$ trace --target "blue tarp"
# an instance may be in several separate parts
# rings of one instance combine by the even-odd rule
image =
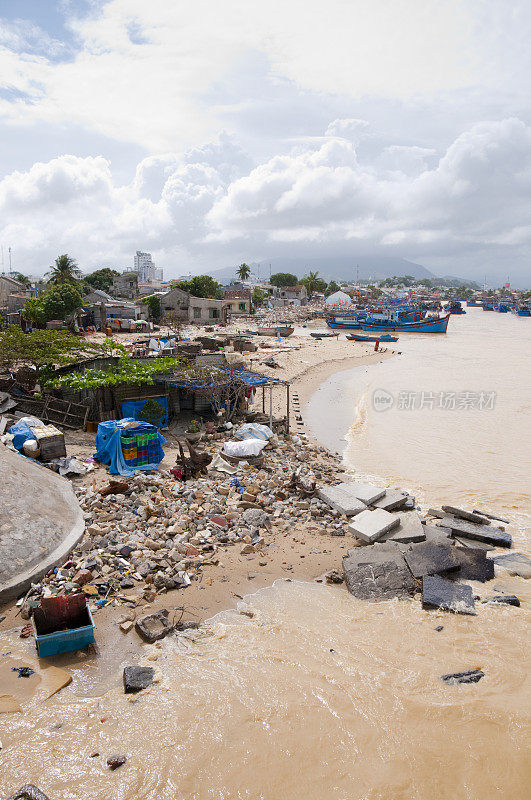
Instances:
[[[121,434],[125,429],[132,434],[152,433],[157,430],[154,426],[148,423],[140,422],[133,426],[126,428],[126,423],[138,422],[131,418],[124,418],[118,421],[112,420],[99,423],[95,442],[97,451],[94,455],[94,459],[101,463],[109,465],[109,473],[114,474],[119,474],[126,477],[131,477],[138,471],[148,471],[156,469],[159,462],[133,467],[128,466],[123,456],[121,441]],[[159,442],[162,446],[167,440],[158,432]],[[162,457],[164,455],[161,447]]]
[[[9,433],[14,436],[13,445],[18,451],[23,452],[23,443],[29,439],[35,439],[35,436],[29,427],[25,422],[21,421],[9,427]]]

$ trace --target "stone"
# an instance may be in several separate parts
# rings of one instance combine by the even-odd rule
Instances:
[[[494,578],[494,565],[491,559],[487,559],[486,551],[480,548],[454,547],[453,552],[460,565],[460,569],[457,576],[459,579],[472,580],[483,582],[490,580]]]
[[[124,693],[136,693],[150,686],[153,682],[155,671],[153,667],[131,666],[126,666],[123,671]]]
[[[130,578],[126,577],[124,577],[120,582],[120,587],[124,589],[132,588],[134,587],[134,583]]]
[[[329,584],[338,584],[343,583],[344,579],[338,570],[333,569],[326,573],[325,576],[326,582]]]
[[[436,518],[441,519],[445,516],[444,512],[439,510],[430,508],[427,513],[428,513],[428,515]]]
[[[467,539],[456,535],[453,537],[455,542],[459,544],[461,547],[471,549],[481,549],[486,552],[495,549],[494,545],[472,539]],[[452,533],[450,530],[450,534]]]
[[[383,600],[398,597],[405,597],[414,593],[416,587],[415,582],[406,566],[399,566],[393,561],[389,561],[379,564],[353,564],[347,557],[343,562],[345,582],[350,593],[359,599],[370,600]]]
[[[148,643],[153,643],[163,638],[171,632],[172,626],[168,620],[168,610],[162,609],[157,612],[140,618],[136,622],[135,627],[140,636]]]
[[[520,601],[518,597],[514,595],[496,595],[489,598],[485,599],[481,602],[491,604],[503,604],[515,606],[520,608]]]
[[[374,542],[390,530],[396,528],[400,523],[400,518],[380,508],[373,511],[366,510],[358,514],[353,521],[348,527],[350,532],[363,541],[370,543]]]
[[[419,578],[429,575],[439,574],[458,569],[460,565],[458,558],[453,554],[454,546],[443,544],[435,544],[428,542],[424,542],[413,546],[409,551],[404,554],[405,559],[414,577]]]
[[[451,529],[427,524],[424,524],[423,527],[425,535],[426,541],[436,544],[448,544],[451,539],[452,535]]]
[[[405,562],[403,554],[396,543],[388,542],[379,542],[371,546],[363,546],[354,548],[350,550],[343,560],[349,559],[350,567],[368,563],[374,565],[381,564],[390,561],[401,567],[407,566]]]
[[[32,784],[26,784],[7,800],[49,800],[47,796],[35,786]]]
[[[245,525],[261,528],[262,527],[267,527],[270,519],[268,514],[261,509],[249,508],[244,511],[242,515],[242,520]]]
[[[506,524],[510,524],[510,521],[504,518],[494,515],[490,513],[474,509],[474,513],[492,520],[498,521]]]
[[[73,578],[73,582],[79,585],[79,586],[83,586],[88,583],[93,579],[93,575],[91,571],[87,569],[82,569],[77,571]]]
[[[477,683],[485,674],[482,670],[475,668],[467,671],[452,673],[441,676],[441,680],[450,685],[453,685],[463,683]]]
[[[531,578],[531,558],[519,552],[511,553],[492,557],[494,564],[508,571],[512,575],[516,575],[525,578]]]
[[[425,526],[423,525],[419,516],[415,511],[403,512],[398,514],[400,522],[399,526],[385,537],[387,541],[393,541],[405,544],[422,542],[426,540]]]
[[[125,755],[113,755],[107,759],[107,764],[111,770],[115,770],[121,766],[126,763],[127,759]]]
[[[247,544],[240,550],[240,555],[249,555],[255,553],[255,547],[251,544]]]
[[[384,497],[386,493],[385,489],[379,488],[373,485],[356,482],[351,482],[342,485],[348,486],[350,491],[352,491],[355,497],[367,505],[373,504],[376,501]]]
[[[403,507],[406,503],[408,495],[398,490],[387,489],[385,495],[380,499],[371,504],[376,508],[389,511],[397,510]]]
[[[451,506],[443,505],[442,509],[446,514],[454,516],[464,520],[479,524],[490,524],[490,521],[485,517],[477,513],[469,512],[465,510]]]
[[[366,510],[367,508],[366,504],[357,498],[354,490],[350,488],[351,484],[347,483],[343,483],[336,486],[324,486],[318,492],[319,499],[326,503],[341,514],[348,516],[354,516]]]
[[[453,534],[462,537],[473,539],[497,546],[504,547],[511,547],[512,543],[512,538],[509,533],[493,526],[480,525],[472,523],[449,516],[445,516],[439,524],[443,527],[448,527],[452,529]]]
[[[130,620],[127,620],[127,621],[120,623],[120,628],[122,632],[127,633],[133,628],[134,624],[134,622]]]
[[[438,575],[431,576],[427,575],[423,578],[422,599],[423,606],[428,608],[433,607],[458,613],[472,615],[476,614],[473,597],[472,588],[467,585],[457,584]]]

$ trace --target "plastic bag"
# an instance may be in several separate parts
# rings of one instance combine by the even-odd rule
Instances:
[[[248,423],[243,425],[242,425],[235,431],[234,436],[238,439],[242,440],[251,439],[256,439],[266,441],[273,436],[273,431],[266,425],[255,423]]]
[[[267,444],[267,441],[259,439],[249,439],[251,438],[241,441],[225,442],[224,451],[227,455],[239,457],[258,456]]]

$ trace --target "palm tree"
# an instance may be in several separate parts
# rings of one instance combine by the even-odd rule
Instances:
[[[318,289],[322,285],[322,280],[318,277],[319,273],[310,271],[308,275],[303,280],[310,298]]]
[[[236,272],[236,275],[241,279],[239,280],[244,281],[248,279],[251,273],[251,269],[246,263],[242,263]]]
[[[48,274],[50,283],[55,284],[75,283],[78,278],[80,277],[81,273],[77,266],[77,261],[66,254],[61,254],[55,261],[55,266],[50,267],[50,270]]]

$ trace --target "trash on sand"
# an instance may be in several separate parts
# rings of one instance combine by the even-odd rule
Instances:
[[[94,642],[94,623],[84,593],[75,595],[41,598],[40,606],[34,609],[33,620],[37,650],[41,657],[78,650]]]
[[[441,676],[441,680],[450,685],[461,683],[477,683],[485,674],[482,670],[475,668],[466,671],[448,674]]]
[[[23,677],[25,678],[29,677],[34,674],[35,674],[35,671],[29,667],[25,666],[21,666],[23,667],[12,667],[12,672],[17,672],[19,677]]]
[[[224,452],[229,456],[244,458],[250,456],[258,456],[267,444],[267,441],[262,439],[245,439],[241,441],[226,442],[224,446]]]

